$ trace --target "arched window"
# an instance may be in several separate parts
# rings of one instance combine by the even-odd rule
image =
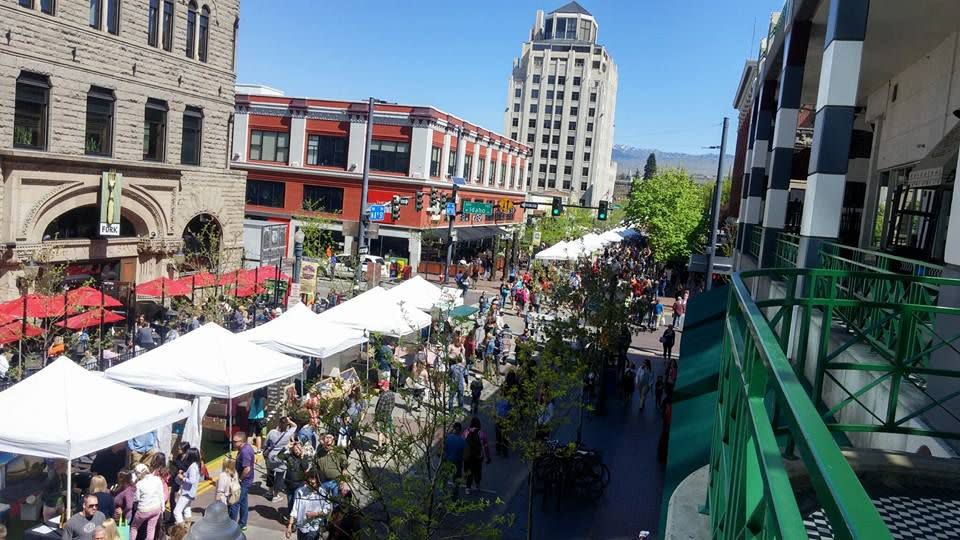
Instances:
[[[210,10],[205,4],[201,10],[199,26],[199,44],[198,48],[199,56],[199,60],[203,62],[207,62],[209,29],[209,22]]]
[[[197,15],[197,4],[192,0],[188,3],[186,34],[186,56],[189,58],[194,58],[195,50]]]
[[[43,241],[79,239],[95,239],[100,237],[98,227],[101,212],[97,206],[90,205],[80,207],[70,210],[53,220],[46,228],[43,235]],[[120,225],[120,237],[136,237],[136,231],[132,222],[121,214]]]

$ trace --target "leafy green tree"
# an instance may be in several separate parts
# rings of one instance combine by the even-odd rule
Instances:
[[[647,232],[653,250],[660,261],[681,260],[700,249],[706,230],[706,217],[707,209],[703,186],[695,182],[685,171],[677,169],[668,169],[658,173],[647,181],[638,183],[633,192],[626,213],[628,219]]]
[[[651,152],[648,156],[644,168],[643,176],[643,180],[649,180],[654,177],[657,173],[657,164],[655,154]]]

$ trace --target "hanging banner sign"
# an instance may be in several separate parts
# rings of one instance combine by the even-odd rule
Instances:
[[[120,236],[121,199],[122,183],[123,179],[122,174],[114,171],[110,171],[101,173],[99,234],[101,236]]]

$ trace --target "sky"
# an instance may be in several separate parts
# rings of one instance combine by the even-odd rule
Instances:
[[[391,102],[435,107],[492,130],[503,133],[503,112],[507,104],[507,85],[513,59],[519,55],[539,9],[549,12],[567,3],[563,0],[490,0],[481,3],[444,0],[242,0],[237,82],[263,84],[283,90],[288,96],[362,100],[371,96]],[[687,153],[711,153],[702,147],[718,144],[722,116],[731,117],[730,137],[735,136],[736,114],[732,102],[745,60],[756,56],[760,36],[766,34],[770,13],[781,8],[784,0],[584,0],[580,3],[595,16],[599,25],[598,43],[605,45],[619,68],[619,83],[614,136],[616,144]]]

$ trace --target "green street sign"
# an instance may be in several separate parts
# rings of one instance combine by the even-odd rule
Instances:
[[[489,203],[470,201],[463,201],[462,213],[467,214],[476,214],[490,216],[493,214],[493,205]]]

